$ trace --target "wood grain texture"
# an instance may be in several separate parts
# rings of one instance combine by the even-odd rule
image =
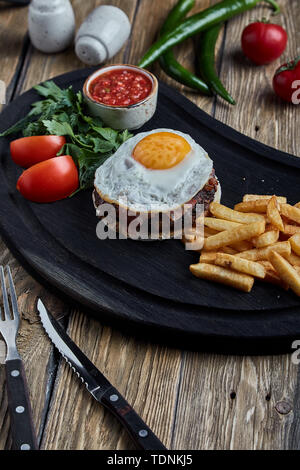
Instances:
[[[140,0],[138,10],[136,24],[132,36],[132,46],[128,55],[129,62],[137,65],[143,55],[146,51],[156,39],[163,24],[169,12],[177,2],[173,0],[165,0],[162,2],[153,2],[150,0]],[[156,76],[182,93],[202,109],[211,114],[214,107],[215,99],[207,97],[185,87],[166,75],[161,69],[157,62],[149,68]],[[196,72],[196,60],[194,44],[194,40],[190,39],[175,48],[174,52],[179,62],[189,70]],[[201,9],[204,9],[219,2],[216,0],[202,0],[196,2],[195,6],[187,16],[191,16]],[[223,38],[223,34],[220,34],[217,47],[218,62],[220,59],[220,51]]]
[[[299,119],[298,107],[284,102],[274,95],[272,84],[273,75],[280,65],[295,58],[299,53],[299,28],[300,4],[298,0],[280,1],[282,8],[282,14],[278,16],[272,16],[272,10],[262,4],[250,11],[229,21],[226,28],[226,34],[224,52],[222,60],[221,78],[237,100],[237,105],[233,108],[218,99],[215,117],[251,137],[278,149],[300,156],[299,145],[299,128],[296,123]],[[252,21],[263,16],[276,23],[280,24],[288,31],[289,39],[287,48],[283,55],[278,60],[267,66],[256,66],[243,56],[240,45],[240,40],[243,29]]]
[[[34,420],[38,431],[42,429],[42,424],[47,404],[46,396],[48,392],[49,380],[49,375],[46,371],[49,364],[50,348],[48,343],[37,326],[38,322],[33,313],[34,306],[37,294],[47,298],[46,292],[34,281],[28,275],[20,266],[6,247],[4,243],[0,240],[0,264],[9,264],[13,272],[22,320],[18,342],[18,346],[24,362],[32,401],[34,400]],[[28,8],[15,8],[10,5],[1,3],[0,10],[0,43],[5,45],[0,55],[0,79],[4,81],[7,87],[6,99],[8,103],[15,96],[16,88],[29,44],[26,33],[27,29],[26,18]],[[7,399],[5,383],[5,370],[3,364],[0,368],[0,449],[10,448],[11,443],[9,429],[10,423],[7,408]],[[6,348],[4,342],[0,339],[0,365],[5,362]],[[52,305],[59,302],[53,298]]]
[[[288,437],[294,427],[294,416],[297,412],[292,404],[297,381],[297,366],[291,363],[289,356],[263,357],[238,357],[203,355],[187,352],[184,356],[182,376],[178,402],[178,408],[173,446],[179,448],[220,450],[247,449],[280,449],[289,448]],[[284,402],[291,410],[285,415],[278,413],[275,408],[278,402]],[[188,432],[192,427],[193,431],[192,439]]]
[[[123,395],[162,441],[165,445],[170,446],[172,433],[173,413],[177,392],[177,385],[179,379],[180,361],[181,354],[179,350],[175,350],[138,340],[106,327],[102,327],[99,323],[75,311],[70,321],[69,332],[72,338]],[[60,369],[57,379],[42,447],[48,449],[96,449],[101,450],[134,448],[129,438],[114,418],[88,394],[68,365],[63,362]]]
[[[5,83],[6,91],[6,102],[8,103],[14,94],[22,68],[25,55],[29,45],[27,34],[27,26],[24,17],[27,13],[27,8],[15,8],[8,4],[1,2],[0,9],[0,16],[1,20],[0,25],[0,35],[1,45],[5,44],[5,53],[0,53],[0,80]],[[0,103],[0,111],[4,108]]]
[[[90,358],[125,396],[169,448],[180,449],[299,449],[300,386],[299,368],[293,364],[289,355],[270,357],[238,357],[201,354],[173,349],[148,343],[117,331],[88,318],[82,312],[73,312],[68,329],[69,334]],[[1,262],[12,263],[23,319],[20,340],[20,349],[24,359],[34,404],[35,420],[40,423],[43,449],[131,449],[132,444],[117,422],[92,399],[62,359],[57,372],[49,343],[32,312],[36,296],[41,295],[53,313],[65,311],[67,307],[43,289],[21,269],[8,250],[0,244]],[[179,86],[180,90],[206,111],[240,131],[282,150],[298,154],[299,135],[297,123],[297,109],[272,99],[270,81],[277,64],[259,68],[252,66],[241,56],[239,43],[242,29],[249,21],[269,12],[268,8],[258,7],[255,13],[251,12],[229,22],[219,42],[218,65],[223,81],[239,102],[235,108],[216,100],[202,97]],[[48,56],[26,47],[19,62],[26,29],[23,22],[12,37],[14,44],[5,72],[8,81],[12,80],[18,64],[19,71],[13,87],[19,93],[41,81],[82,66],[71,49],[59,55]],[[128,43],[113,61],[136,63],[156,36],[168,11],[177,0],[154,2],[150,0],[116,0],[111,3],[123,8],[134,22],[133,33]],[[290,32],[290,40],[285,58],[296,57],[296,46],[299,42],[299,0],[281,0],[285,14],[275,19],[283,22]],[[3,367],[0,367],[0,448],[9,447],[9,422],[7,412]],[[78,25],[95,6],[107,2],[73,0]],[[189,41],[176,49],[177,57],[188,67],[194,68],[193,42]],[[1,20],[5,16],[9,30],[21,17],[17,11],[13,13],[0,9]],[[173,80],[168,80],[155,64],[153,70],[159,77],[177,87]],[[198,0],[195,11],[217,2]],[[56,377],[53,393],[50,374]],[[3,361],[3,343],[0,342],[0,357]],[[52,400],[48,410],[48,399],[52,392]],[[45,429],[42,423],[48,412]]]
[[[52,353],[53,349],[45,335],[37,316],[36,309],[36,302],[38,297],[41,297],[57,315],[67,311],[67,307],[58,299],[51,295],[42,287],[30,277],[13,257],[2,241],[1,246],[0,262],[4,265],[9,264],[11,268],[15,284],[20,314],[22,318],[17,342],[18,348],[24,363],[33,411],[34,421],[39,438],[42,432],[44,419],[47,412],[49,397],[49,387],[52,388],[52,379],[51,375],[56,367]],[[7,401],[5,383],[5,373],[3,364],[0,368],[0,422],[5,424],[0,429],[0,449],[10,448],[9,429],[9,420],[7,408]],[[2,354],[5,348],[2,342],[1,346]],[[2,355],[2,365],[3,363],[4,355]]]
[[[26,57],[26,62],[19,82],[18,89],[19,93],[29,89],[34,85],[38,83],[69,71],[86,67],[76,56],[73,45],[67,50],[57,54],[50,55],[37,51],[31,44]],[[77,29],[91,11],[102,4],[107,4],[107,1],[91,0],[87,1],[77,0],[73,0],[72,3],[74,9]],[[135,13],[137,4],[137,0],[113,0],[108,3],[123,9],[126,13],[132,23]],[[123,57],[128,46],[130,47],[130,40],[115,57],[111,62],[118,63],[123,63]]]
[[[183,360],[184,364],[178,402],[178,425],[175,429],[174,448],[221,449],[264,449],[299,448],[299,443],[290,440],[297,427],[298,408],[294,409],[293,402],[298,380],[298,367],[291,362],[290,356],[283,356],[256,358],[211,356],[186,353]],[[252,20],[258,17],[270,15],[270,9],[259,6],[256,11],[249,12],[228,22],[221,65],[221,78],[237,100],[237,104],[234,108],[218,98],[214,114],[216,118],[240,131],[269,145],[294,154],[298,153],[299,138],[295,125],[297,108],[280,102],[273,95],[270,85],[276,65],[272,64],[267,67],[256,67],[247,62],[241,53],[240,40],[242,30]],[[284,14],[274,20],[279,23],[284,18],[283,24],[289,32],[296,31],[300,4],[296,2],[284,2]],[[283,58],[279,60],[278,65],[287,58],[296,56],[295,45],[291,32],[288,49]],[[280,402],[286,403],[292,408],[288,414],[282,415],[276,411],[275,405]],[[195,431],[195,442],[185,438],[191,426]],[[195,395],[195,390],[200,390],[200,393]],[[196,377],[194,370],[199,371]]]

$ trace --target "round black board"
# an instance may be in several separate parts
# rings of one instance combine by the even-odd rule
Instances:
[[[250,294],[242,293],[223,286],[195,279],[189,271],[189,265],[197,261],[198,253],[186,251],[180,241],[149,242],[145,243],[128,240],[99,240],[96,236],[97,221],[91,198],[91,191],[85,191],[72,198],[52,204],[34,204],[24,200],[15,188],[17,179],[22,170],[14,165],[9,154],[9,139],[0,139],[1,160],[0,169],[0,228],[6,242],[23,264],[37,277],[98,318],[130,329],[132,333],[173,342],[178,346],[225,352],[248,353],[265,353],[291,351],[292,340],[300,338],[300,300],[292,293],[258,282]],[[298,202],[296,191],[300,174],[300,159],[278,151],[248,138],[209,116],[173,89],[161,82],[157,113],[140,131],[162,128],[176,129],[189,134],[206,149],[213,160],[217,175],[221,182],[224,204],[231,206],[240,201],[244,193],[285,194],[291,203]],[[32,89],[6,107],[0,117],[0,131],[5,129],[27,114],[32,103],[39,98]],[[61,88],[71,85],[78,91],[91,69],[72,72],[53,79]]]

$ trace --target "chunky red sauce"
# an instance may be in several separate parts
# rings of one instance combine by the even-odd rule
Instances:
[[[92,97],[95,101],[111,106],[128,106],[136,104],[142,101],[150,95],[152,88],[152,82],[147,76],[137,71],[120,68],[102,74],[92,81],[89,90]]]

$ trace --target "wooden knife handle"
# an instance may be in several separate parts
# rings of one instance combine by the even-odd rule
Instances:
[[[143,450],[167,450],[163,444],[128,403],[114,387],[110,387],[99,399],[103,405],[111,411],[126,429],[138,447]]]
[[[11,430],[14,450],[37,450],[38,446],[33,425],[32,414],[26,378],[23,364],[20,359],[6,361],[6,379],[8,398],[8,402],[11,424]]]

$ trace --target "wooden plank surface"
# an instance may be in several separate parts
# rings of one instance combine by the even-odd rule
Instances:
[[[74,311],[69,319],[68,332],[76,342],[126,397],[168,447],[175,449],[261,449],[300,448],[299,432],[299,371],[289,355],[270,357],[238,357],[203,354],[175,349],[148,343],[141,338],[134,338],[86,317],[83,312]],[[10,263],[13,268],[23,319],[19,344],[25,363],[42,449],[131,449],[132,444],[113,418],[94,402],[66,364],[53,351],[34,313],[36,298],[41,295],[55,314],[68,313],[68,307],[44,289],[25,272],[2,242],[1,247],[1,263]],[[270,9],[261,7],[229,22],[219,40],[218,65],[224,82],[238,100],[237,108],[230,107],[218,100],[200,96],[177,85],[154,65],[153,70],[159,77],[176,87],[204,110],[237,129],[268,144],[296,154],[299,140],[296,116],[296,108],[271,99],[270,82],[276,64],[260,68],[252,66],[240,55],[239,41],[242,29],[252,19],[269,13]],[[25,40],[26,23],[21,21],[27,9],[0,9],[0,17],[6,20],[6,30],[0,28],[0,40],[4,41],[7,30],[16,31],[7,67],[7,55],[0,57],[1,71],[5,63],[5,81],[12,83],[10,97],[56,75],[84,66],[76,57],[72,48],[64,53],[48,56],[36,51]],[[165,17],[175,1],[154,2],[150,0],[117,0],[108,2],[125,10],[133,24],[133,31],[129,42],[112,62],[136,63],[155,38]],[[297,0],[282,0],[284,14],[277,18],[289,29],[291,39],[285,57],[290,58],[296,55],[294,35],[297,31],[300,4]],[[3,367],[0,367],[0,449],[9,447],[9,428]],[[175,49],[180,61],[192,69],[194,63],[193,40]],[[74,0],[77,24],[96,6],[107,2]],[[194,12],[217,1],[198,0]],[[4,356],[3,345],[0,341],[0,361]]]

